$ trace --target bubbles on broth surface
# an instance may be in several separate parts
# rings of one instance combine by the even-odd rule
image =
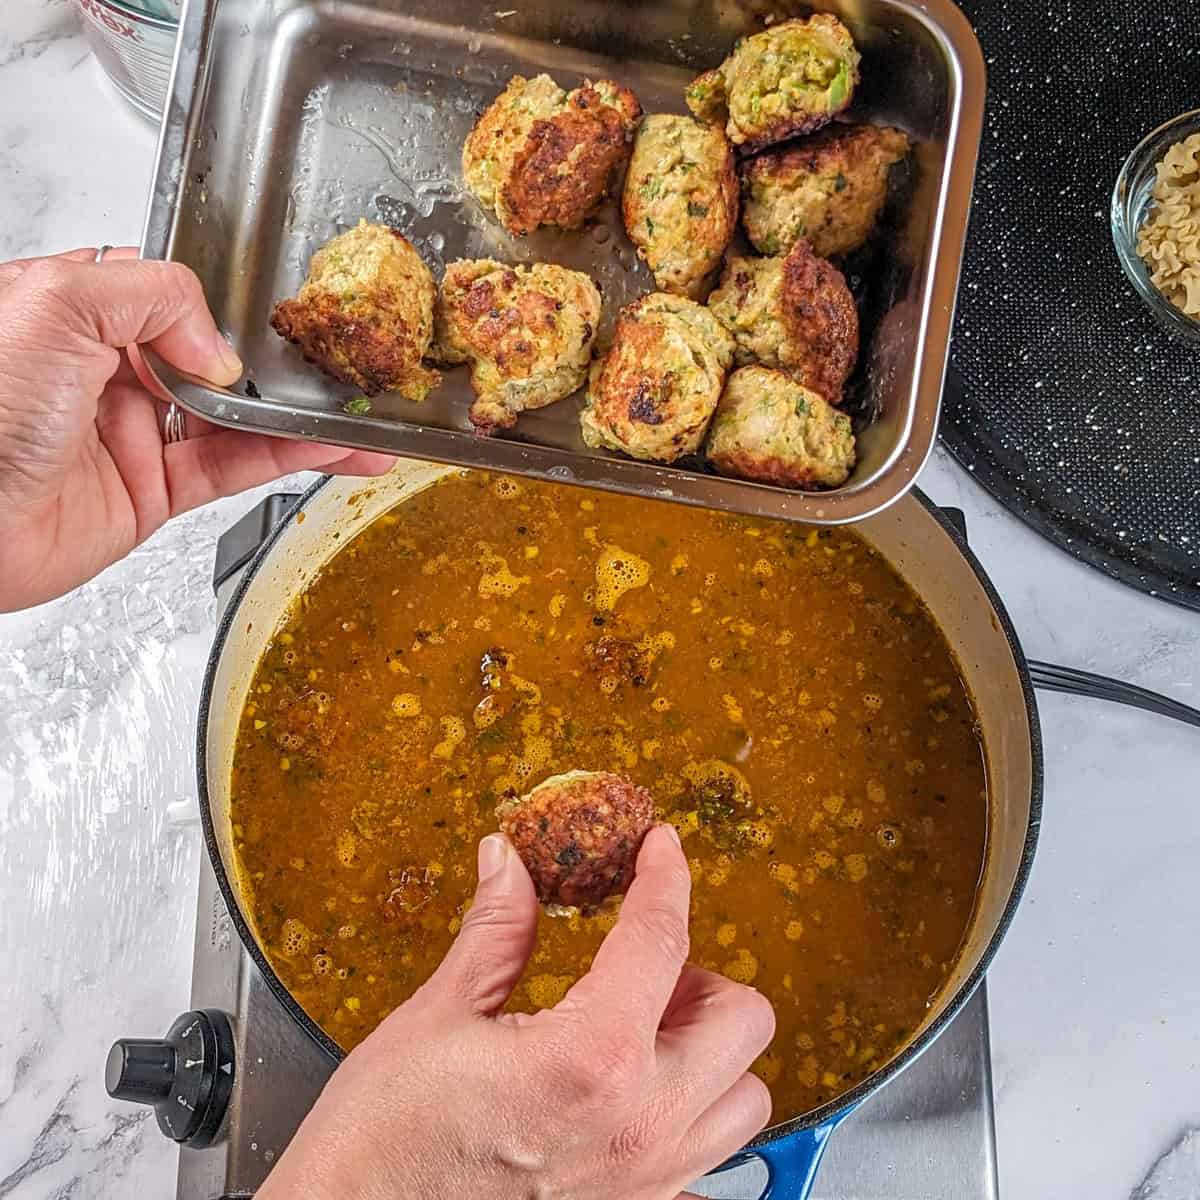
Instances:
[[[289,917],[284,922],[281,933],[280,942],[280,950],[283,955],[290,958],[301,957],[307,953],[311,940],[311,933],[305,925],[298,919]]]
[[[596,607],[605,611],[613,609],[621,597],[628,591],[645,586],[650,576],[650,564],[644,559],[613,544],[609,544],[605,548],[596,566],[596,585],[594,595]]]

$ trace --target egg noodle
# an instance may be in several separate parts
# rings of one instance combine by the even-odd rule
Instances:
[[[1200,132],[1172,145],[1157,165],[1152,206],[1138,233],[1137,251],[1150,270],[1151,280],[1163,295],[1187,315],[1200,317]]]

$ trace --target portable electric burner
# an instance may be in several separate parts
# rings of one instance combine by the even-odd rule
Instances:
[[[118,1041],[110,1053],[105,1079],[112,1096],[155,1106],[161,1131],[181,1143],[177,1200],[236,1200],[254,1195],[333,1071],[335,1063],[285,1011],[241,944],[206,854],[201,864],[190,1012],[179,1019],[163,1039]],[[987,1003],[983,984],[950,1026],[908,1070],[865,1102],[833,1137],[812,1195],[815,1200],[988,1200],[998,1196]],[[262,503],[220,538],[214,575],[219,607],[223,609],[248,559],[296,497],[276,494]],[[704,1179],[692,1189],[713,1198],[759,1197],[766,1169],[754,1164]],[[962,515],[950,514],[961,528]]]

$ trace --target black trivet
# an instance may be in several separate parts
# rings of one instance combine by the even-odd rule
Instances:
[[[1171,338],[1147,311],[1121,272],[1109,234],[1109,198],[1123,159],[1146,132],[1182,111],[1200,107],[1200,6],[1193,0],[959,0],[981,40],[989,72],[987,112],[941,432],[952,453],[1016,516],[1079,559],[1142,591],[1200,610],[1200,354]]]

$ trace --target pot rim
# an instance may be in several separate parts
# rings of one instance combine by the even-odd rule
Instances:
[[[1042,739],[1035,696],[1027,662],[1011,619],[990,579],[962,535],[944,513],[917,487],[908,492],[949,538],[983,587],[1014,660],[1022,691],[1030,737],[1031,794],[1029,819],[1022,855],[1004,910],[975,967],[925,1030],[885,1066],[833,1100],[806,1113],[766,1128],[744,1147],[749,1152],[802,1130],[833,1124],[898,1075],[940,1035],[969,1000],[984,977],[1020,905],[1032,867],[1041,821],[1044,775]],[[333,480],[327,475],[312,483],[286,511],[246,565],[218,625],[205,670],[197,721],[197,779],[199,806],[206,850],[228,911],[242,943],[273,994],[300,1028],[338,1065],[347,1054],[302,1008],[274,971],[242,911],[239,893],[225,871],[216,837],[209,798],[207,760],[209,718],[216,672],[230,631],[252,581],[297,512]]]

